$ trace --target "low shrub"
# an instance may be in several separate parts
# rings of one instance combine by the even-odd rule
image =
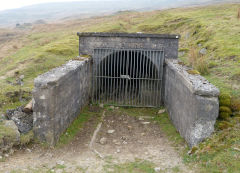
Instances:
[[[209,68],[207,60],[205,56],[200,55],[198,50],[194,48],[192,48],[189,52],[189,59],[188,59],[190,66],[200,72],[200,74],[205,75],[209,74]]]
[[[202,57],[198,59],[197,63],[195,68],[203,75],[205,75],[209,74],[209,67],[206,59],[203,55]]]

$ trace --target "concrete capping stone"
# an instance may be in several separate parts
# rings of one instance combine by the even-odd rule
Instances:
[[[50,71],[39,76],[34,80],[33,99],[33,129],[35,136],[41,141],[46,142],[51,145],[55,145],[57,142],[60,136],[68,127],[72,122],[79,114],[82,108],[87,104],[88,104],[91,90],[92,65],[88,58],[81,61],[77,60],[72,60],[61,66],[51,70]]]
[[[92,32],[94,33],[77,33],[79,37],[79,55],[88,55],[92,56],[94,53],[94,49],[104,48],[119,49],[131,49],[152,50],[164,50],[164,54],[165,58],[176,59],[178,58],[178,53],[179,41],[180,35],[157,34],[132,33],[98,33]]]
[[[214,131],[214,125],[218,116],[219,110],[219,102],[218,98],[219,94],[219,90],[213,85],[209,83],[206,79],[199,75],[192,75],[187,72],[188,68],[183,66],[179,64],[177,60],[171,60],[167,59],[166,62],[164,72],[164,104],[169,114],[170,119],[180,134],[186,141],[190,147],[196,146],[197,145],[212,134]]]
[[[159,38],[176,39],[180,39],[180,35],[161,34],[154,34],[138,33],[112,33],[96,32],[79,32],[76,34],[80,37],[92,37],[90,36],[97,37],[120,37],[137,38]]]
[[[82,66],[83,66],[90,60],[88,59],[81,61],[75,60],[71,60],[65,64],[59,67],[53,69],[43,74],[38,76],[38,77],[34,79],[34,86],[38,88],[43,88],[47,86],[48,85],[53,85],[64,76],[67,75],[72,72],[76,70]]]
[[[169,67],[170,68],[178,72],[177,75],[179,75],[183,80],[186,86],[187,87],[196,95],[205,96],[209,96],[209,97],[213,96],[218,97],[220,93],[219,89],[217,88],[213,85],[210,82],[200,75],[193,75],[188,73],[187,71],[191,69],[187,67],[180,65],[178,60],[174,59],[166,59],[165,62]]]

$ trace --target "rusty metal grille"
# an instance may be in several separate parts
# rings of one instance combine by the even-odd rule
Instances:
[[[163,70],[164,58],[164,54],[163,50],[150,50],[128,49],[116,49],[101,48],[97,49],[94,49],[93,64],[93,81],[92,102],[98,104],[103,103],[101,104],[120,106],[147,107],[157,107],[161,106],[161,95]]]

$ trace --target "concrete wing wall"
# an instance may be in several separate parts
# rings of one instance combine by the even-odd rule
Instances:
[[[206,138],[209,137],[214,130],[214,125],[218,116],[219,110],[219,103],[218,99],[219,91],[216,87],[212,85],[205,79],[199,75],[192,75],[188,74],[186,67],[179,65],[177,60],[166,60],[165,72],[164,77],[164,86],[165,90],[164,97],[164,103],[168,111],[170,117],[174,125],[179,132],[181,136],[185,138],[185,139],[191,148],[196,145]]]
[[[42,141],[45,141],[51,145],[55,145],[58,140],[60,136],[77,116],[81,110],[81,108],[89,102],[90,91],[91,85],[91,64],[88,59],[81,61],[70,61],[66,64],[58,68],[56,68],[36,78],[34,82],[35,86],[33,92],[34,104],[33,108],[34,114],[34,120],[33,124],[34,132],[35,136]]]

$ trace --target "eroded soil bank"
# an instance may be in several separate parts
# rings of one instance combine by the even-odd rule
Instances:
[[[107,172],[188,172],[194,172],[184,165],[180,156],[176,149],[168,139],[166,135],[163,131],[158,121],[160,116],[166,116],[166,113],[158,114],[158,109],[128,109],[109,107],[105,108],[89,107],[88,110],[91,114],[80,130],[68,144],[60,144],[55,148],[51,148],[37,144],[33,144],[17,151],[11,156],[4,161],[0,163],[0,172],[18,173],[40,172],[38,173],[51,172],[67,172],[71,173],[80,172],[98,173]],[[96,135],[93,140],[94,131]],[[89,146],[92,140],[92,147]],[[63,135],[71,135],[67,133]]]

